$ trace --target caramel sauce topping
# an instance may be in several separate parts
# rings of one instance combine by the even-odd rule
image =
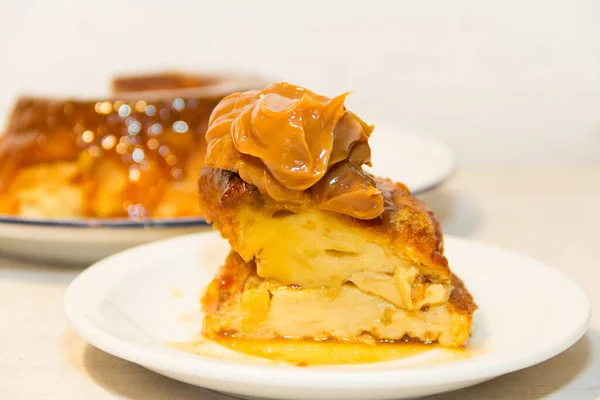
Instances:
[[[361,169],[363,164],[370,165],[370,150],[368,140],[373,128],[345,108],[344,103],[348,93],[330,99],[301,87],[286,83],[275,83],[263,89],[229,95],[218,104],[211,115],[206,136],[207,143],[206,166],[237,172],[240,177],[277,201],[294,202],[315,201],[320,209],[341,213],[360,219],[372,219],[381,215],[384,209],[383,195],[375,186],[373,178]]]

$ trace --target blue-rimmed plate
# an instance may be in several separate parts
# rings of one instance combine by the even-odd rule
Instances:
[[[107,256],[131,247],[169,237],[210,230],[210,226],[201,218],[186,218],[152,219],[141,221],[122,219],[29,219],[0,215],[0,254],[39,261],[80,265],[88,265]]]

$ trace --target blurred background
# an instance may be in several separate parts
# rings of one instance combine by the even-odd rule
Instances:
[[[437,1],[377,1],[307,0],[291,2],[275,1],[143,1],[105,0],[101,2],[77,1],[0,1],[0,117],[3,122],[17,94],[105,95],[110,78],[117,73],[157,71],[167,68],[194,71],[235,71],[260,73],[272,79],[290,81],[330,95],[354,89],[347,105],[370,123],[391,123],[438,138],[454,150],[462,164],[562,164],[587,163],[600,160],[600,2],[580,0],[484,1],[471,0]]]

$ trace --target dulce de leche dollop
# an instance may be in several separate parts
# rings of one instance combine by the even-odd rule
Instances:
[[[320,209],[341,213],[360,219],[372,219],[381,215],[384,209],[384,199],[370,175],[362,170],[362,164],[370,165],[370,151],[368,140],[373,128],[345,108],[344,103],[347,93],[330,99],[289,83],[275,83],[263,89],[229,95],[218,104],[211,115],[206,136],[207,143],[206,166],[237,172],[245,182],[252,184],[275,200],[294,202],[315,201]]]

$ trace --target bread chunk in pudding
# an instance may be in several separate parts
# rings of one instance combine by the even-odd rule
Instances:
[[[403,310],[383,297],[360,289],[352,283],[347,283],[338,288],[321,288],[303,289],[298,287],[281,285],[276,282],[260,278],[256,273],[256,263],[246,262],[236,253],[232,251],[205,295],[203,303],[208,315],[205,320],[205,330],[210,336],[229,335],[249,339],[281,338],[327,340],[334,339],[346,342],[376,343],[380,341],[394,341],[411,339],[429,343],[434,342],[447,346],[458,346],[466,340],[470,332],[470,321],[474,306],[470,295],[459,278],[452,275],[453,292],[447,302],[415,311]]]

